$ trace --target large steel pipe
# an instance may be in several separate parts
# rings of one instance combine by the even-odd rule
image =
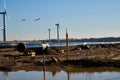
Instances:
[[[37,50],[41,51],[45,50],[48,46],[48,44],[39,43],[35,42],[27,42],[25,43],[21,43],[17,45],[17,50],[20,52],[35,51]]]
[[[18,43],[16,42],[17,43],[9,42],[0,42],[0,48],[15,48],[16,47]]]

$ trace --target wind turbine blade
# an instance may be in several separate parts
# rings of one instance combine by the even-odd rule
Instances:
[[[11,18],[7,13],[6,16],[9,22],[10,20],[11,22]]]
[[[4,0],[4,9],[6,12],[6,1]]]
[[[39,18],[38,18],[33,21],[37,21],[41,19]]]
[[[26,19],[24,18],[20,21],[26,21]]]
[[[7,12],[6,1],[7,0],[4,0],[4,11],[9,22],[10,20],[11,22],[11,19],[8,14]]]

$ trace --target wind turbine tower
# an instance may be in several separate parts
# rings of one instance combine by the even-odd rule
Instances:
[[[50,28],[48,29],[49,35],[49,42],[51,42],[50,36],[51,30]]]
[[[55,24],[57,27],[57,38],[59,44],[60,42],[59,35],[59,31],[60,27],[58,22],[57,24]]]
[[[5,22],[6,13],[5,0],[4,1],[4,11],[2,12],[0,12],[0,14],[4,15],[3,16],[3,41],[6,41],[6,25],[5,24],[6,20]]]

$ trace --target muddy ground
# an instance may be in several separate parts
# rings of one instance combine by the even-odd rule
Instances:
[[[34,70],[43,70],[43,65],[45,65],[45,69],[68,69],[73,67],[77,68],[82,67],[115,67],[120,68],[120,44],[116,44],[112,45],[94,45],[80,46],[76,46],[70,47],[69,56],[67,61],[67,57],[66,48],[48,48],[47,50],[47,54],[45,56],[41,55],[32,56],[28,55],[24,55],[24,53],[22,53],[18,52],[15,48],[1,48],[0,51],[0,70],[14,71],[19,70],[27,70],[25,71]],[[43,64],[43,56],[45,59],[45,64]]]

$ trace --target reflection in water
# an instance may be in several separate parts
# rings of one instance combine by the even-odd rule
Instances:
[[[91,73],[87,73],[86,71],[86,79],[84,80],[91,80]]]
[[[63,71],[62,69],[61,71],[59,70],[47,71],[46,70],[43,78],[43,71],[31,71],[27,72],[25,71],[9,72],[10,73],[6,72],[0,72],[0,80],[120,80],[120,71],[96,71],[95,69],[93,72],[91,68],[90,71],[85,71],[88,69],[82,70],[84,69],[74,69],[72,70],[67,70]]]
[[[0,80],[9,80],[9,73],[7,72],[1,72],[0,75]]]
[[[46,80],[45,68],[45,54],[43,52],[43,76],[44,80]]]
[[[53,77],[58,73],[61,71],[59,70],[52,70],[51,72]]]
[[[99,80],[101,80],[99,71],[98,73],[99,77],[98,76]]]
[[[68,80],[70,80],[70,72],[67,73],[68,77]]]
[[[46,80],[45,70],[44,72],[43,70],[43,74],[44,80]]]

